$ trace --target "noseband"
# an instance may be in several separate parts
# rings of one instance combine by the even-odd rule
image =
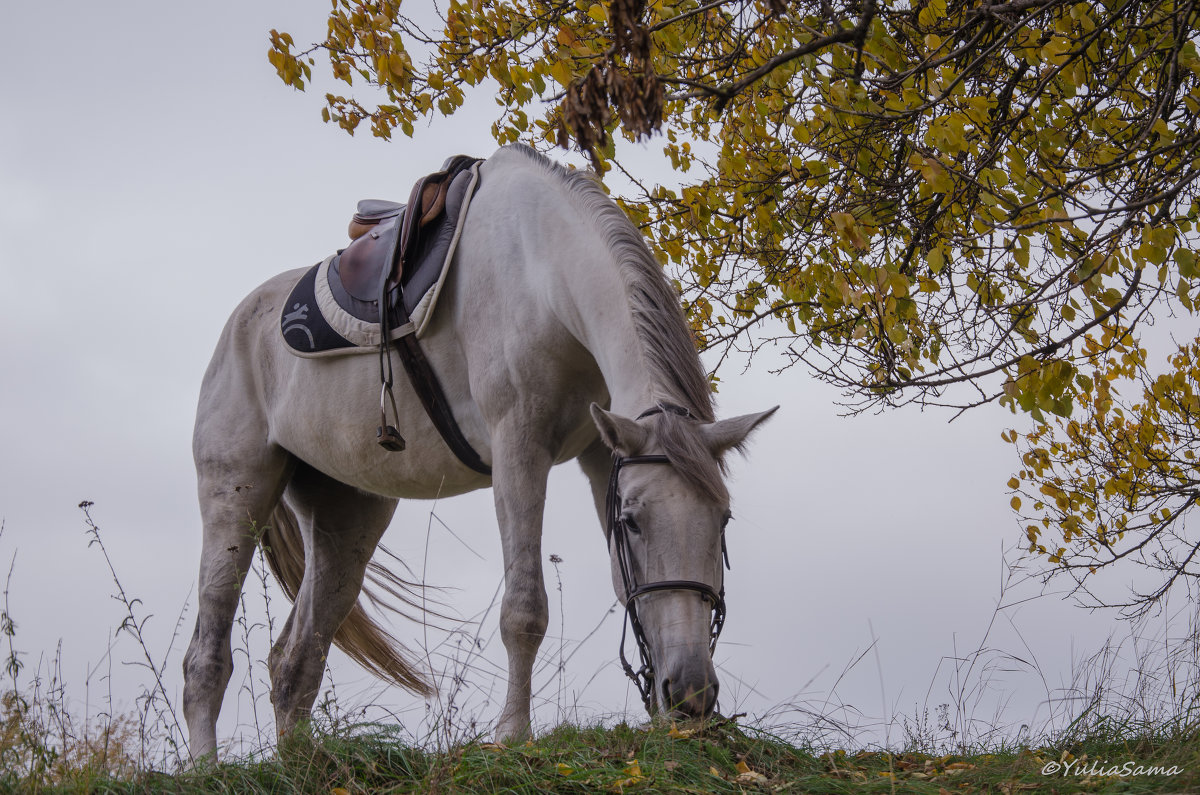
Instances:
[[[664,580],[642,584],[635,581],[628,535],[628,525],[622,517],[619,476],[622,467],[635,464],[670,464],[670,459],[664,455],[620,456],[615,453],[606,498],[606,532],[610,545],[615,544],[618,566],[626,596],[626,619],[623,623],[619,650],[622,667],[639,691],[647,711],[653,713],[655,675],[647,639],[636,606],[637,598],[652,592],[678,590],[693,590],[710,603],[712,611],[709,648],[710,657],[714,651],[726,617],[726,607],[723,578],[718,590],[706,583],[690,580]],[[631,628],[637,645],[642,667],[635,670],[625,655],[626,628]],[[685,408],[671,404],[662,403],[644,412],[638,418],[669,412],[692,419],[691,413]],[[721,530],[721,550],[725,568],[729,567],[724,526]]]

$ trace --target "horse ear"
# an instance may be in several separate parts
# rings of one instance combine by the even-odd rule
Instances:
[[[734,449],[742,452],[748,440],[749,435],[776,412],[780,406],[776,406],[764,412],[744,415],[718,421],[702,427],[709,447],[715,457],[719,458],[729,450]]]
[[[645,444],[647,431],[633,420],[602,409],[597,403],[592,403],[590,409],[593,420],[599,430],[601,438],[605,445],[619,455],[626,456],[635,455]]]

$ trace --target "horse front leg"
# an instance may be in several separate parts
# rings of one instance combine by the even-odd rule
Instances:
[[[505,567],[505,589],[501,605],[500,628],[508,659],[508,684],[506,702],[497,727],[497,739],[503,742],[520,742],[531,734],[531,682],[533,666],[548,625],[548,605],[541,558],[541,538],[547,479],[553,460],[551,455],[519,430],[509,434],[497,434],[493,440],[494,463],[493,486]]]

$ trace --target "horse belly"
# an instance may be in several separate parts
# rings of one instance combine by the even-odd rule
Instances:
[[[399,419],[394,419],[389,411],[389,422],[395,423],[406,442],[406,449],[394,453],[379,446],[376,434],[380,421],[378,360],[374,356],[354,355],[317,361],[295,358],[291,374],[278,393],[270,423],[273,441],[328,476],[365,491],[389,497],[427,499],[460,494],[490,485],[490,478],[470,470],[455,457],[429,419],[400,370],[394,389]],[[485,444],[475,447],[486,461],[490,456]],[[474,445],[478,436],[464,427]]]

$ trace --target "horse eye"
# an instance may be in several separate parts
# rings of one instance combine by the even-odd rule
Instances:
[[[623,513],[621,519],[622,522],[629,531],[634,534],[640,534],[641,530],[633,516],[629,513]]]
[[[721,525],[721,529],[724,530],[732,518],[732,514],[730,511],[726,511],[722,518]]]

